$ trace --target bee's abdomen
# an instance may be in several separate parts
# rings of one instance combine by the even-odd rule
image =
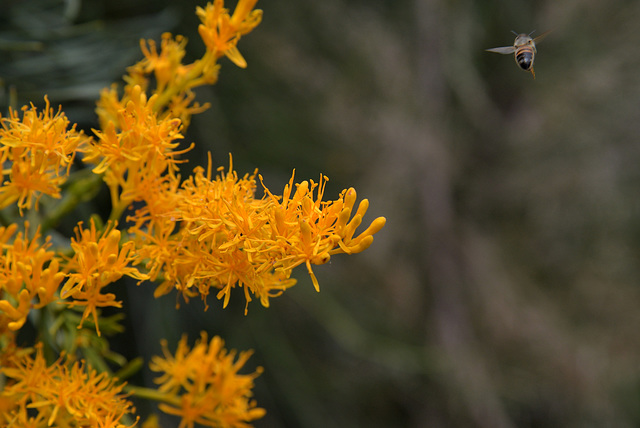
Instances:
[[[524,70],[528,71],[532,68],[534,58],[534,54],[532,49],[528,47],[524,47],[517,51],[515,56],[517,64]]]

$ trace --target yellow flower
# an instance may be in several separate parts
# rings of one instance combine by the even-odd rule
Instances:
[[[337,201],[322,201],[327,178],[322,176],[318,183],[304,181],[294,186],[294,175],[284,189],[282,197],[275,196],[265,186],[265,191],[273,203],[268,210],[269,223],[283,251],[283,257],[276,261],[274,266],[276,270],[288,271],[301,264],[305,264],[316,290],[319,291],[319,284],[311,268],[312,263],[318,265],[327,263],[332,255],[340,253],[354,254],[363,251],[373,243],[373,235],[382,229],[386,222],[384,217],[377,217],[366,230],[354,238],[354,234],[368,208],[368,200],[362,200],[355,215],[351,218],[352,210],[356,200],[356,191],[352,188],[342,191]],[[297,187],[295,193],[291,196],[293,187]],[[317,195],[313,196],[316,188]]]
[[[249,427],[248,422],[263,417],[265,413],[264,409],[256,407],[255,401],[251,399],[254,380],[263,371],[260,367],[253,373],[245,375],[238,374],[251,355],[252,351],[241,352],[237,358],[235,349],[229,352],[225,349],[223,340],[216,335],[209,343],[206,332],[202,332],[193,349],[188,349],[186,334],[180,339],[174,358],[168,350],[166,341],[162,342],[164,357],[155,356],[150,363],[151,370],[162,373],[155,381],[163,398],[159,407],[163,412],[181,417],[180,428],[188,427],[192,428],[196,423],[209,426],[231,427]]]
[[[202,22],[198,28],[199,33],[209,51],[213,53],[216,57],[227,56],[233,63],[242,68],[248,66],[237,48],[237,44],[241,36],[250,32],[262,21],[262,10],[252,10],[258,0],[239,0],[233,15],[229,15],[228,9],[224,8],[224,0],[214,0],[213,4],[208,3],[205,8],[197,7],[196,12]]]
[[[111,106],[115,109],[113,120],[108,122],[102,131],[95,131],[98,140],[86,150],[85,162],[96,164],[93,170],[96,174],[104,174],[104,180],[109,187],[115,214],[119,214],[125,210],[131,202],[145,200],[148,195],[159,191],[158,187],[164,186],[167,181],[176,180],[178,156],[189,150],[192,146],[184,150],[176,150],[182,137],[180,120],[175,118],[159,119],[153,109],[158,96],[147,98],[141,87],[137,86],[131,91],[126,107]],[[117,219],[119,215],[113,215],[112,219]]]
[[[122,130],[120,111],[128,106],[129,101],[137,102],[141,91],[149,94],[154,100],[150,107],[159,120],[179,119],[184,127],[188,126],[192,115],[203,111],[209,107],[208,103],[201,105],[194,101],[195,95],[192,90],[201,85],[209,85],[217,83],[220,65],[216,61],[225,55],[240,67],[246,67],[246,62],[236,47],[241,36],[253,30],[261,21],[262,11],[253,9],[257,0],[240,0],[232,16],[225,7],[223,0],[216,0],[203,8],[197,7],[196,12],[202,22],[198,29],[207,49],[202,57],[189,64],[184,64],[186,39],[179,35],[174,37],[169,33],[163,33],[159,48],[154,40],[141,40],[140,44],[144,58],[134,65],[128,68],[128,74],[123,77],[126,83],[121,99],[115,85],[102,91],[100,99],[96,105],[102,134],[109,132],[109,127],[113,126],[115,131]],[[156,88],[151,87],[153,76]]]
[[[154,105],[154,110],[160,119],[173,118],[179,118],[184,126],[188,126],[191,116],[205,110],[209,107],[209,102],[202,105],[193,102],[195,95],[191,89],[204,84],[214,84],[218,78],[219,66],[204,58],[187,65],[182,63],[185,53],[185,48],[187,41],[183,36],[178,35],[174,37],[169,33],[163,33],[159,53],[154,40],[141,40],[141,49],[145,58],[133,66],[128,68],[128,75],[124,77],[128,88],[132,88],[139,84],[145,90],[149,83],[149,77],[152,73],[155,78],[156,88],[152,91],[162,100]],[[126,103],[124,97],[121,103]],[[125,93],[130,92],[125,88]]]
[[[75,124],[69,129],[69,120],[60,109],[56,114],[45,97],[46,108],[39,113],[34,105],[22,107],[23,115],[21,120],[16,111],[10,110],[9,118],[1,118],[2,125],[0,132],[0,161],[5,165],[9,163],[10,167],[1,172],[9,179],[0,184],[0,210],[16,202],[21,211],[25,209],[30,209],[35,201],[36,209],[38,200],[44,193],[56,198],[60,198],[60,186],[65,182],[77,151],[81,149],[91,138],[75,130]]]
[[[319,183],[305,181],[294,186],[293,175],[281,198],[265,188],[266,197],[255,199],[256,184],[255,173],[240,178],[230,165],[229,173],[220,173],[213,180],[210,160],[208,171],[196,167],[193,173],[172,196],[156,194],[162,201],[172,198],[173,204],[155,203],[153,216],[146,206],[127,219],[135,223],[128,231],[137,237],[137,263],[144,263],[152,280],[162,277],[163,281],[155,292],[156,297],[176,288],[187,299],[199,294],[205,302],[212,288],[217,290],[216,298],[223,300],[223,308],[229,303],[232,288],[243,287],[247,304],[256,296],[266,308],[271,297],[276,297],[296,282],[291,276],[293,268],[305,263],[315,287],[319,291],[318,282],[311,268],[311,264],[325,264],[333,254],[344,253],[353,254],[364,250],[372,243],[373,237],[384,225],[385,219],[381,217],[375,220],[367,230],[353,237],[369,204],[363,199],[355,215],[350,217],[357,196],[354,189],[344,190],[338,200],[332,202],[322,201],[326,179],[322,177]]]
[[[76,238],[71,238],[71,246],[74,251],[74,255],[67,263],[65,267],[68,272],[68,279],[60,294],[63,299],[73,299],[66,304],[69,306],[86,306],[78,329],[90,313],[93,317],[98,335],[100,335],[98,320],[97,308],[106,306],[121,307],[121,302],[115,300],[115,295],[111,293],[102,294],[103,288],[125,275],[140,280],[147,280],[148,276],[139,272],[136,268],[129,266],[134,257],[134,243],[130,241],[124,243],[120,247],[121,232],[113,227],[108,227],[100,236],[92,220],[90,229],[82,229],[82,222],[76,229]]]
[[[106,373],[98,373],[81,362],[73,362],[68,359],[61,358],[48,367],[45,361],[41,346],[37,346],[35,358],[24,352],[12,358],[10,365],[0,368],[0,372],[8,379],[1,395],[8,403],[2,416],[14,426],[58,426],[62,427],[81,426],[120,428],[127,428],[120,421],[123,416],[133,412],[132,403],[125,399],[121,393],[124,383],[117,384],[117,379],[108,377]]]
[[[185,53],[185,48],[187,41],[183,36],[179,35],[174,38],[170,33],[163,33],[160,49],[159,53],[155,41],[151,40],[145,41],[143,38],[140,42],[140,46],[145,58],[133,66],[128,69],[129,73],[129,77],[136,75],[146,76],[153,73],[156,80],[156,90],[161,93],[166,86],[170,85],[175,80],[182,79],[189,68],[182,64]]]
[[[55,294],[65,277],[64,272],[59,271],[59,260],[52,251],[47,251],[51,245],[49,236],[41,245],[40,240],[40,228],[37,229],[32,239],[28,238],[29,223],[25,222],[25,232],[19,232],[14,239],[12,244],[7,243],[17,230],[16,223],[8,227],[0,227],[0,243],[2,250],[0,258],[0,299],[0,309],[4,314],[3,320],[11,330],[18,330],[23,326],[31,309],[40,308],[58,299]],[[37,295],[38,303],[33,302]]]

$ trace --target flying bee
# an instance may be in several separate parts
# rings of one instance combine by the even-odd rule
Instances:
[[[550,33],[548,31],[535,38],[530,37],[536,30],[528,34],[519,34],[512,31],[516,36],[513,46],[509,46],[486,49],[486,51],[499,53],[502,54],[510,54],[515,53],[514,57],[517,64],[520,68],[526,71],[530,71],[535,79],[535,74],[533,66],[536,52],[536,42],[539,42]]]

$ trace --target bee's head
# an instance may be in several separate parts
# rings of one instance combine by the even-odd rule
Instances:
[[[514,46],[532,45],[533,44],[533,40],[530,35],[522,33],[523,34],[518,34],[514,42]]]

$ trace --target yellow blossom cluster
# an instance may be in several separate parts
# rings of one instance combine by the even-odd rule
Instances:
[[[250,32],[262,21],[262,11],[253,9],[258,0],[244,0],[239,2],[233,14],[229,15],[228,10],[223,7],[223,0],[215,0],[204,8],[197,7],[196,12],[202,22],[197,29],[207,48],[207,52],[211,53],[216,59],[224,55],[241,68],[245,68],[247,64],[237,48],[237,44],[241,36]]]
[[[60,108],[56,114],[45,97],[46,107],[40,112],[31,104],[0,119],[0,160],[3,166],[0,187],[0,253],[0,426],[122,427],[136,424],[125,416],[135,410],[122,392],[125,385],[111,376],[109,362],[119,360],[95,344],[115,330],[110,317],[102,316],[102,308],[121,309],[115,284],[123,277],[157,282],[156,298],[177,289],[186,300],[199,295],[204,301],[212,291],[226,308],[234,288],[242,288],[247,305],[254,297],[267,307],[270,300],[295,284],[293,269],[304,264],[317,291],[320,287],[311,267],[327,263],[334,254],[356,254],[368,248],[386,221],[380,216],[363,231],[356,233],[369,206],[366,198],[356,206],[356,191],[352,188],[342,191],[335,200],[323,201],[327,177],[294,183],[294,173],[281,194],[270,192],[256,171],[240,176],[233,168],[213,170],[211,155],[206,168],[199,166],[184,180],[178,172],[179,157],[193,147],[179,148],[192,115],[209,107],[194,102],[193,88],[218,81],[219,59],[226,57],[241,68],[247,64],[237,47],[239,39],[260,24],[262,11],[253,9],[258,0],[240,0],[232,13],[216,0],[195,11],[201,21],[198,31],[207,49],[201,58],[184,65],[186,38],[165,33],[160,42],[140,41],[144,58],[128,70],[122,92],[115,85],[103,91],[96,107],[100,125],[92,138],[75,129]],[[252,398],[253,381],[263,369],[247,375],[237,374],[252,352],[226,352],[221,338],[203,335],[191,350],[183,337],[174,356],[163,342],[164,357],[155,357],[150,368],[160,373],[158,392],[127,386],[134,394],[161,401],[160,410],[183,418],[180,427],[207,426],[244,427],[265,414]],[[77,221],[73,238],[50,229],[86,195],[94,195],[102,181],[108,186],[112,205],[108,220]],[[38,332],[36,350],[21,345],[17,335],[29,320]],[[38,201],[45,195],[62,200],[53,204]],[[124,217],[126,228],[117,228]],[[80,160],[89,167],[80,170]]]
[[[248,33],[261,22],[262,10],[252,10],[258,0],[241,0],[231,16],[221,0],[216,0],[203,8],[198,7],[196,11],[202,22],[199,31],[207,48],[203,56],[189,64],[183,64],[187,39],[181,36],[174,37],[168,33],[163,34],[159,49],[154,40],[140,41],[144,58],[128,69],[121,97],[115,84],[102,92],[96,107],[101,129],[95,131],[98,141],[86,150],[84,161],[96,165],[94,173],[104,175],[104,180],[110,188],[112,203],[114,207],[112,218],[117,219],[131,202],[143,200],[143,196],[159,191],[162,187],[174,185],[180,180],[175,176],[177,157],[190,149],[176,150],[182,129],[189,125],[191,116],[208,108],[208,104],[201,105],[194,101],[195,95],[192,90],[196,87],[217,82],[220,65],[216,62],[224,55],[240,66],[246,67],[246,62],[236,47],[241,36]],[[155,87],[150,88],[153,76]]]
[[[20,329],[24,324],[30,311],[44,307],[57,299],[56,293],[65,276],[60,267],[60,259],[51,249],[50,237],[46,239],[44,243],[40,242],[39,228],[31,240],[28,236],[29,226],[26,222],[26,231],[16,233],[18,227],[16,223],[6,227],[0,227],[0,245],[2,249],[0,256],[0,310],[9,329],[14,331]],[[13,241],[9,242],[14,235]]]
[[[239,178],[231,165],[227,173],[221,172],[213,179],[210,164],[208,170],[198,167],[174,196],[172,205],[165,200],[146,206],[127,219],[136,222],[128,231],[139,238],[137,255],[148,271],[153,280],[162,276],[163,281],[156,291],[156,295],[163,295],[176,287],[187,298],[199,294],[204,301],[212,288],[217,289],[216,297],[223,300],[223,307],[227,306],[232,288],[239,286],[243,288],[247,305],[255,295],[266,308],[270,299],[296,283],[291,277],[293,268],[305,263],[317,291],[320,286],[310,266],[327,263],[332,255],[339,253],[353,254],[363,251],[372,243],[374,234],[384,226],[386,220],[381,216],[357,237],[353,235],[368,207],[368,200],[363,200],[353,214],[357,194],[353,188],[343,191],[336,201],[322,201],[327,178],[321,177],[318,183],[312,181],[295,184],[293,175],[285,188],[282,196],[276,196],[264,187],[265,197],[256,199],[256,173]]]
[[[76,130],[74,125],[69,128],[69,121],[64,113],[60,110],[55,114],[45,96],[46,108],[39,113],[34,105],[22,107],[24,117],[20,118],[17,111],[10,109],[9,117],[1,118],[0,141],[0,161],[3,166],[0,187],[0,209],[16,203],[20,211],[31,208],[44,193],[55,198],[60,198],[60,186],[65,182],[76,154],[87,142],[89,137]]]
[[[64,299],[69,298],[74,299],[67,303],[69,307],[78,306],[86,306],[78,327],[80,328],[90,313],[93,317],[98,335],[100,335],[97,310],[98,307],[122,307],[120,302],[115,300],[116,296],[112,293],[102,293],[103,288],[116,281],[125,275],[139,280],[145,280],[149,277],[130,265],[134,257],[134,243],[130,241],[120,244],[121,238],[121,231],[112,227],[108,227],[99,234],[93,220],[89,229],[82,229],[82,222],[76,229],[76,238],[71,238],[71,247],[74,251],[73,257],[67,262],[65,267],[68,272],[68,279],[60,291],[60,296]]]
[[[202,8],[197,6],[196,13],[202,21],[198,29],[207,49],[202,57],[189,64],[182,64],[185,53],[186,39],[179,35],[174,37],[169,33],[164,33],[159,47],[154,40],[141,40],[141,49],[144,55],[143,59],[128,69],[128,73],[124,78],[126,84],[121,98],[115,85],[102,91],[97,110],[102,130],[106,129],[111,121],[120,130],[119,110],[127,106],[129,100],[134,100],[139,96],[135,88],[140,87],[144,92],[151,91],[157,98],[151,107],[159,120],[178,118],[184,126],[188,126],[192,115],[208,108],[208,104],[202,105],[194,101],[195,96],[192,90],[198,86],[215,84],[217,80],[220,66],[217,62],[221,57],[226,56],[237,65],[244,68],[247,64],[237,48],[237,44],[241,36],[250,32],[261,22],[262,11],[253,9],[258,0],[240,0],[232,15],[224,6],[224,0],[215,0]],[[151,76],[155,81],[155,88],[151,89]]]
[[[12,356],[9,364],[0,368],[0,373],[6,377],[6,383],[0,395],[0,426],[17,427],[93,427],[126,428],[121,421],[124,415],[130,414],[135,410],[130,402],[120,393],[125,385],[103,373],[98,373],[81,362],[62,357],[49,366],[43,356],[42,347],[38,346],[34,357],[28,351]]]
[[[86,148],[85,162],[95,164],[94,173],[103,174],[103,178],[110,190],[113,208],[112,218],[117,219],[131,203],[147,199],[147,196],[159,192],[166,182],[177,182],[177,157],[185,151],[176,149],[182,136],[180,132],[181,124],[180,119],[174,118],[159,119],[153,109],[158,98],[157,94],[148,98],[139,85],[132,88],[125,106],[116,109],[114,121],[108,121],[103,131],[95,131],[98,141]]]
[[[215,427],[248,427],[247,422],[260,418],[265,414],[264,409],[257,407],[252,395],[253,381],[263,370],[259,367],[254,373],[242,375],[238,373],[252,354],[251,351],[240,352],[237,358],[235,349],[229,352],[224,348],[224,342],[218,335],[208,341],[207,334],[202,331],[201,336],[192,349],[188,347],[186,334],[179,342],[176,351],[173,355],[168,351],[166,341],[162,342],[164,357],[155,356],[149,364],[152,371],[163,373],[154,380],[159,386],[158,390],[160,402],[159,408],[166,413],[181,416],[180,428],[192,428],[197,424]]]

